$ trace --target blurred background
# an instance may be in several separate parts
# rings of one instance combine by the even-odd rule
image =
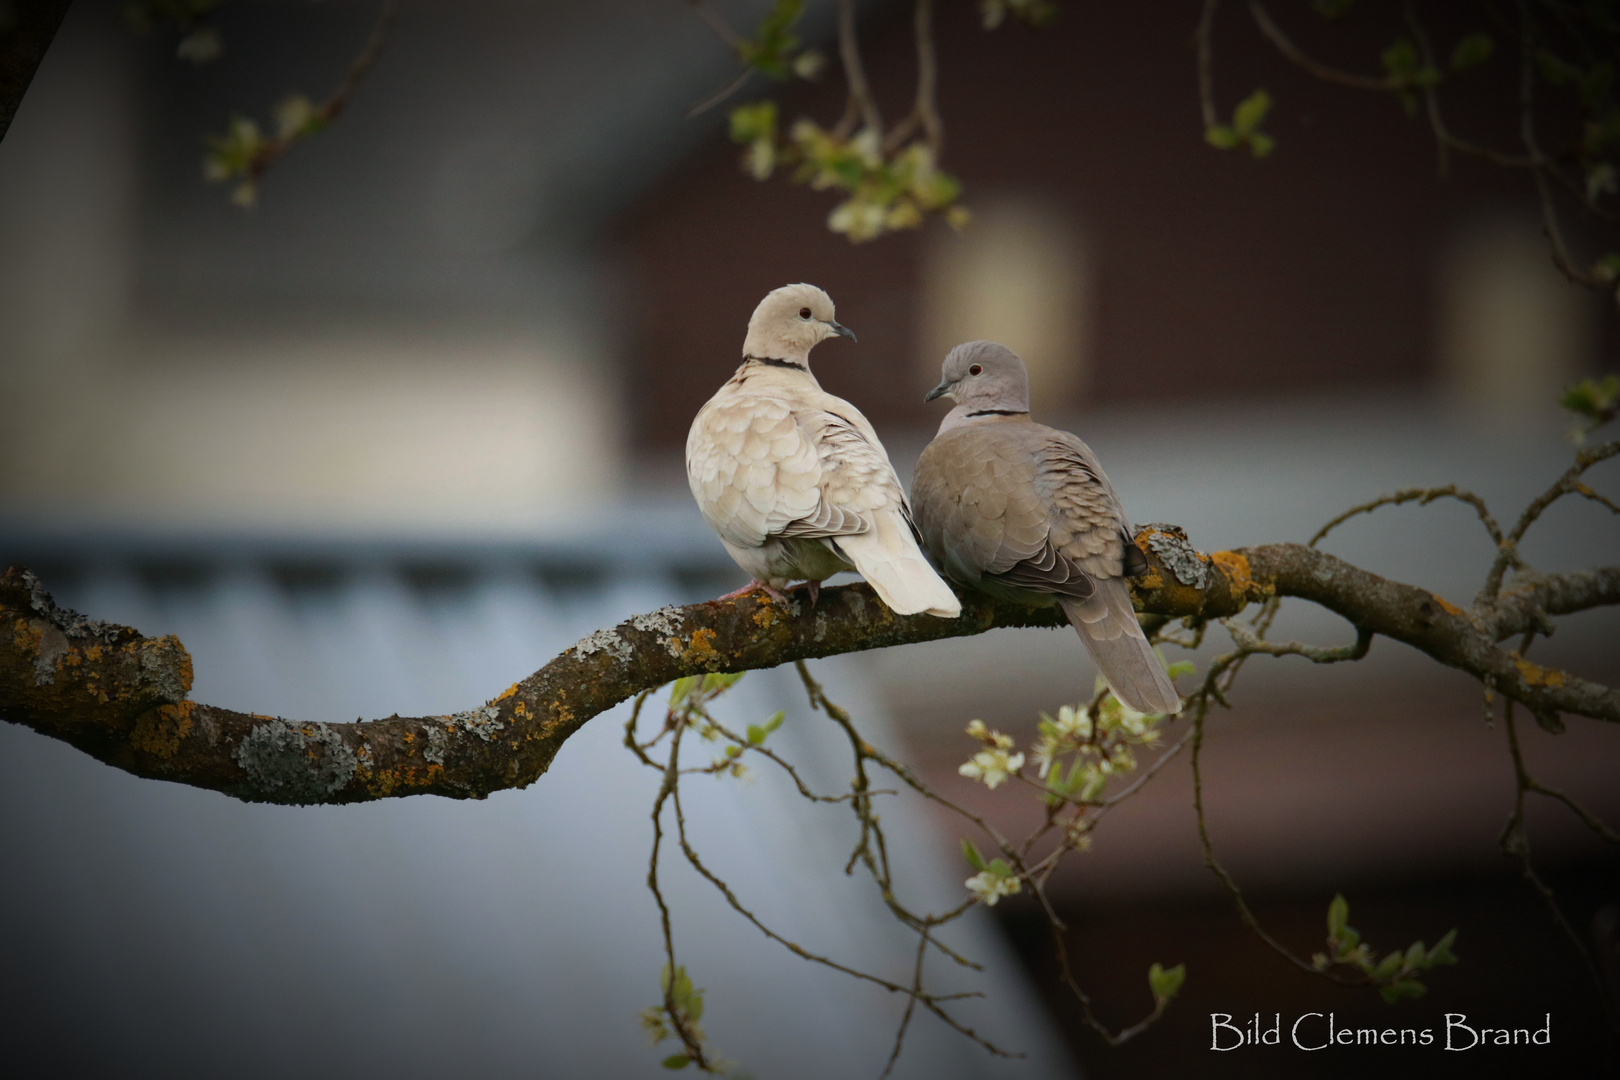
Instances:
[[[689,501],[680,454],[691,415],[736,366],[747,315],[770,287],[803,279],[826,287],[860,340],[817,349],[818,378],[867,412],[905,478],[943,410],[921,404],[946,348],[972,336],[1005,341],[1031,364],[1037,418],[1078,432],[1098,451],[1134,520],[1178,523],[1201,550],[1306,538],[1339,510],[1401,487],[1458,482],[1510,519],[1570,461],[1557,390],[1617,365],[1616,305],[1566,285],[1550,265],[1527,178],[1461,159],[1438,178],[1432,138],[1391,103],[1301,78],[1239,17],[1217,30],[1216,87],[1224,102],[1268,86],[1278,151],[1262,162],[1203,143],[1190,42],[1198,5],[1067,5],[1054,27],[984,32],[970,2],[938,5],[946,163],[977,220],[853,245],[824,228],[830,196],[740,173],[721,111],[682,115],[734,71],[727,49],[677,0],[407,3],[383,56],[339,122],[274,166],[248,213],[201,177],[202,137],[297,90],[323,97],[367,36],[374,4],[240,2],[220,12],[225,55],[201,68],[175,60],[173,32],[130,33],[113,3],[75,3],[0,149],[0,563],[29,565],[65,605],[184,641],[196,662],[199,701],[323,721],[450,711],[493,695],[595,627],[742,584]],[[657,914],[643,885],[654,783],[636,774],[615,712],[593,720],[534,788],[468,804],[413,800],[349,808],[273,809],[125,776],[19,727],[0,727],[0,1031],[22,1076],[657,1075],[634,1014],[657,1000]],[[1370,1054],[1209,1053],[1208,1014],[1334,1012],[1345,1024],[1436,1026],[1452,1011],[1501,1027],[1553,1021],[1554,1045],[1465,1064],[1586,1075],[1602,1066],[1601,1014],[1582,966],[1495,842],[1514,792],[1502,728],[1487,724],[1476,684],[1382,640],[1345,670],[1253,661],[1208,739],[1206,795],[1214,844],[1271,930],[1303,954],[1320,948],[1327,901],[1342,891],[1365,938],[1386,949],[1459,928],[1460,967],[1436,973],[1427,998],[1393,1007],[1300,974],[1254,939],[1200,859],[1184,760],[1119,809],[1055,886],[1080,978],[1114,1026],[1148,1012],[1147,965],[1188,963],[1187,989],[1158,1030],[1118,1051],[1100,1046],[1056,987],[1038,910],[1024,897],[977,914],[958,942],[989,964],[968,1015],[1032,1061],[1002,1064],[924,1017],[900,1062],[903,1076],[1363,1075]],[[1070,632],[1001,632],[819,664],[830,692],[927,778],[1006,829],[1033,823],[1034,804],[957,778],[971,717],[1029,739],[1039,710],[1088,697],[1094,674]],[[673,868],[680,939],[719,1047],[760,1078],[878,1074],[903,1004],[787,957]],[[763,777],[694,794],[704,834],[739,889],[813,948],[903,975],[911,954],[872,890],[839,875],[854,826]],[[1439,504],[1358,518],[1326,545],[1361,566],[1468,601],[1493,549],[1466,506]],[[1620,862],[1560,806],[1531,807],[1533,851],[1575,926],[1616,977]],[[1620,812],[1620,733],[1576,721],[1563,736],[1523,732],[1532,772],[1611,818]],[[742,719],[789,706],[783,737],[830,790],[849,768],[787,674],[751,674],[730,705]],[[891,812],[917,895],[943,908],[959,898],[958,823],[901,802]],[[1552,509],[1525,550],[1545,570],[1613,562],[1615,524],[1583,502]],[[909,5],[869,0],[860,29],[876,94],[897,115],[914,78]],[[1600,611],[1569,618],[1541,657],[1598,679],[1620,679],[1620,617]],[[1302,45],[1353,68],[1385,46],[1395,9],[1369,5],[1331,32],[1291,11]],[[1483,141],[1512,139],[1510,106],[1484,81],[1449,98],[1451,125]],[[783,116],[837,117],[843,90],[836,71],[782,92]],[[1339,644],[1349,631],[1324,612],[1286,608],[1277,633]],[[1449,1054],[1379,1053],[1380,1070],[1444,1075]],[[717,4],[736,26],[752,26],[764,3]],[[1461,11],[1434,15],[1445,41],[1472,29]],[[829,12],[813,7],[805,35],[826,37]]]

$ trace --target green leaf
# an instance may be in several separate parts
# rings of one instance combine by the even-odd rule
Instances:
[[[785,714],[783,710],[778,710],[769,718],[765,722],[763,725],[765,732],[774,732],[782,726],[785,718]]]
[[[1419,940],[1413,943],[1408,949],[1403,958],[1404,965],[1415,969],[1422,963],[1426,954],[1423,941]]]
[[[1233,128],[1239,135],[1246,136],[1253,132],[1269,111],[1272,104],[1269,94],[1263,89],[1258,89],[1236,106],[1233,119]]]
[[[1338,939],[1345,932],[1348,915],[1348,901],[1340,894],[1336,894],[1329,907],[1327,918],[1328,936],[1332,939]]]
[[[1412,979],[1402,979],[1381,988],[1380,992],[1381,996],[1386,1003],[1393,1004],[1402,999],[1413,999],[1421,997],[1426,993],[1426,988],[1422,983]]]
[[[764,743],[768,734],[765,729],[757,725],[749,724],[746,730],[746,736],[749,743],[756,746]]]
[[[696,990],[688,997],[683,1009],[689,1021],[695,1023],[701,1020],[704,1010],[704,991]]]
[[[1237,133],[1231,128],[1223,125],[1216,125],[1206,129],[1205,136],[1206,142],[1219,149],[1232,149],[1239,145],[1241,140]]]
[[[1409,80],[1415,75],[1418,64],[1418,54],[1415,44],[1409,39],[1403,36],[1383,51],[1381,56],[1384,67],[1390,76],[1403,81]]]
[[[1449,965],[1458,963],[1458,959],[1452,951],[1452,946],[1457,938],[1457,931],[1455,927],[1442,937],[1428,952],[1425,959],[1426,966]]]
[[[1466,70],[1480,65],[1490,58],[1494,51],[1494,42],[1490,36],[1482,32],[1476,32],[1466,36],[1458,42],[1451,55],[1450,66],[1454,71]]]
[[[724,753],[726,758],[733,759],[739,756],[742,752],[742,748],[737,745],[733,744],[725,747]]]
[[[1328,21],[1338,21],[1348,14],[1353,6],[1354,0],[1313,0],[1312,6],[1319,16]]]
[[[709,673],[703,676],[703,690],[710,695],[725,691],[742,679],[746,672],[736,672],[732,673]]]
[[[736,106],[729,115],[731,141],[743,144],[751,143],[757,140],[774,138],[777,120],[777,104],[772,100],[767,99],[758,102]]]
[[[1255,132],[1250,135],[1248,140],[1252,156],[1256,158],[1262,158],[1268,156],[1275,147],[1275,140],[1269,135],[1263,132]]]
[[[964,857],[972,869],[977,873],[985,871],[986,865],[982,857],[971,840],[965,838],[960,841]]]
[[[681,704],[689,695],[693,688],[699,684],[699,676],[688,676],[676,680],[672,685],[670,697],[670,707],[673,708]]]
[[[1375,980],[1385,980],[1401,969],[1405,958],[1401,952],[1397,951],[1389,953],[1380,964],[1373,970],[1372,975]]]
[[[1536,54],[1537,64],[1544,78],[1553,85],[1560,86],[1581,80],[1582,74],[1579,68],[1565,61],[1544,49],[1539,49]]]
[[[691,1059],[684,1054],[677,1054],[666,1058],[661,1062],[662,1066],[667,1069],[674,1070],[684,1069],[691,1063]]]
[[[1620,403],[1620,376],[1608,375],[1600,381],[1588,378],[1566,389],[1559,400],[1563,408],[1601,423],[1613,418]]]
[[[1182,660],[1170,664],[1167,669],[1167,674],[1172,680],[1182,676],[1195,674],[1197,669],[1194,661]]]
[[[995,877],[1003,879],[1015,876],[1012,867],[1003,859],[998,857],[991,860],[985,868]]]
[[[1149,969],[1148,977],[1151,989],[1156,1001],[1167,1001],[1175,997],[1184,983],[1186,972],[1184,963],[1167,970],[1156,962]]]

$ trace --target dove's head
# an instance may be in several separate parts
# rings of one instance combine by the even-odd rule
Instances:
[[[925,402],[946,396],[970,411],[1029,412],[1028,378],[1024,362],[1004,345],[986,341],[973,341],[955,346],[943,361],[941,382],[925,396]]]
[[[835,321],[834,303],[826,292],[812,285],[802,283],[785,286],[772,291],[759,303],[750,319],[744,346],[744,357],[767,358],[804,363],[811,348],[828,337],[839,336],[854,340],[855,334]]]

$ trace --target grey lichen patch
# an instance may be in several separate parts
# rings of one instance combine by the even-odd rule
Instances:
[[[829,621],[824,611],[818,611],[815,616],[813,624],[813,640],[819,643],[825,640],[829,627]]]
[[[143,643],[139,655],[142,687],[164,702],[171,704],[184,700],[189,692],[188,676],[186,672],[185,652],[176,639],[172,637]]]
[[[603,629],[594,632],[576,643],[571,649],[578,655],[587,656],[599,652],[605,652],[612,657],[622,662],[628,662],[634,654],[631,646],[620,637],[615,630]]]
[[[684,645],[682,639],[678,636],[671,636],[664,641],[665,648],[669,655],[673,657],[679,657],[684,649]]]
[[[845,603],[856,620],[862,620],[866,619],[866,611],[867,605],[866,598],[862,593],[851,590],[844,593]]]
[[[500,709],[493,705],[486,705],[476,709],[460,712],[446,718],[451,723],[472,733],[485,742],[491,741],[498,732],[506,726],[500,718]]]
[[[679,610],[672,606],[665,606],[652,612],[635,615],[629,621],[631,626],[635,629],[667,635],[677,635],[682,621]]]
[[[87,617],[75,611],[57,605],[37,577],[30,571],[24,570],[21,575],[23,585],[29,592],[31,609],[68,638],[73,640],[94,639],[106,644],[115,644],[121,637],[128,638],[133,632],[125,628]]]
[[[296,723],[278,719],[256,724],[232,754],[235,762],[271,801],[298,804],[319,803],[348,783],[358,768],[358,758],[331,726],[318,722]]]
[[[444,765],[448,743],[448,735],[444,729],[436,724],[431,724],[426,727],[427,744],[422,752],[423,759],[431,765]]]
[[[1192,546],[1183,530],[1176,526],[1165,524],[1154,524],[1143,527],[1149,533],[1148,546],[1178,582],[1202,590],[1207,586],[1209,579],[1209,564]]]
[[[34,660],[34,677],[37,686],[54,685],[56,664],[69,652],[71,647],[63,631],[42,619],[29,620],[29,628],[40,635],[38,650]]]

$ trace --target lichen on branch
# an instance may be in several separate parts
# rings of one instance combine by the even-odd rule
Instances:
[[[895,615],[863,583],[824,590],[813,609],[803,597],[777,601],[761,593],[649,612],[585,637],[528,677],[480,705],[455,714],[332,724],[245,713],[190,701],[191,659],[175,637],[145,638],[133,629],[102,624],[59,608],[32,574],[14,567],[0,578],[0,715],[136,775],[216,790],[244,801],[332,805],[423,793],[470,799],[531,783],[545,772],[561,746],[586,721],[640,692],[689,675],[767,668],[794,661],[969,635],[1004,627],[1063,626],[1057,608],[1030,608],[968,594],[959,619]],[[1199,621],[1230,617],[1270,597],[1298,597],[1334,610],[1365,636],[1378,635],[1404,642],[1479,679],[1553,727],[1560,712],[1620,722],[1620,693],[1571,673],[1531,663],[1497,643],[1557,615],[1620,602],[1620,566],[1518,580],[1497,599],[1466,610],[1429,591],[1379,577],[1309,546],[1277,543],[1205,555],[1194,550],[1180,529],[1155,524],[1136,536],[1153,569],[1132,585],[1136,605],[1145,615]]]

